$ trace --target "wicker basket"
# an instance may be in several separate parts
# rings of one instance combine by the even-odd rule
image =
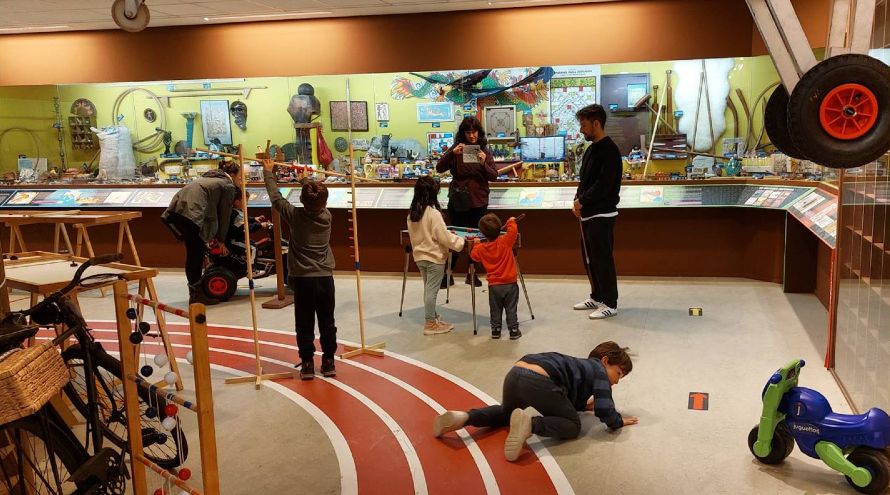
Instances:
[[[60,391],[69,380],[69,372],[59,352],[50,340],[43,343],[14,352],[0,362],[0,424],[4,424],[34,413]]]

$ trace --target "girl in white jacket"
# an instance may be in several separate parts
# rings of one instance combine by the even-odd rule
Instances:
[[[448,231],[442,216],[437,198],[439,187],[438,183],[429,176],[423,176],[417,180],[414,189],[414,195],[407,220],[407,227],[415,261],[420,271],[424,284],[424,296],[425,324],[423,328],[424,335],[431,335],[450,332],[455,326],[442,320],[436,312],[436,299],[445,270],[445,262],[450,250],[461,251],[464,246],[464,239]]]

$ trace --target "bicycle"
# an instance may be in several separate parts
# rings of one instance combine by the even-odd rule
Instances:
[[[88,267],[118,261],[121,255],[107,255],[90,259],[82,264],[66,287],[52,294],[30,309],[10,313],[0,324],[0,358],[8,356],[26,340],[34,336],[40,326],[65,324],[68,329],[51,341],[51,346],[57,346],[73,335],[78,342],[61,353],[73,379],[62,388],[77,410],[86,420],[85,438],[82,443],[51,406],[45,404],[35,413],[0,426],[0,432],[7,431],[18,454],[18,471],[12,477],[5,466],[1,466],[8,490],[12,492],[11,478],[20,479],[19,486],[24,490],[23,480],[29,484],[29,493],[122,493],[128,475],[123,457],[128,450],[120,362],[106,352],[99,342],[94,341],[91,331],[76,305],[66,294],[77,288],[92,289],[122,277],[117,274],[107,273],[81,277]],[[166,401],[161,392],[152,392],[140,387],[138,391],[142,415],[142,433],[145,457],[168,469],[180,465],[187,458],[187,443],[178,426],[171,431],[172,441],[154,426],[165,418]],[[103,446],[103,437],[119,448],[120,453]],[[158,417],[153,421],[145,414],[149,407],[154,408]],[[33,324],[25,323],[29,315]],[[87,452],[91,443],[93,454]]]

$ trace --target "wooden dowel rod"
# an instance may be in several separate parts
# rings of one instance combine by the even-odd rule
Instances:
[[[127,378],[135,382],[136,384],[152,393],[159,393],[163,394],[164,398],[194,412],[198,412],[198,406],[194,403],[186,400],[175,394],[167,392],[166,394],[163,390],[159,388],[142,378],[132,374],[128,374]]]
[[[191,495],[203,495],[199,491],[180,479],[175,475],[157,465],[140,454],[135,454],[133,457],[156,473],[180,488],[186,491]]]
[[[147,305],[155,309],[167,312],[185,318],[189,318],[189,312],[185,310],[169,306],[165,304],[145,298],[136,294],[127,294],[126,298],[137,303]]]

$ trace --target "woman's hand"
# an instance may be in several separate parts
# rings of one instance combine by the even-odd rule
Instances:
[[[479,158],[479,163],[484,163],[487,156],[486,153],[480,150],[477,154],[478,160]]]
[[[458,144],[452,148],[452,152],[455,154],[462,154],[464,147],[464,143],[460,143]]]

